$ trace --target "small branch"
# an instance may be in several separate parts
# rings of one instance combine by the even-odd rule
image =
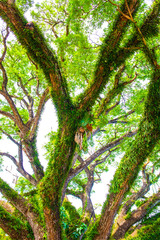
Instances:
[[[125,118],[134,113],[135,111],[136,110],[131,110],[129,111],[125,114],[116,118],[112,119],[108,121],[108,124],[111,124],[119,122],[121,123],[125,123],[127,122],[119,119],[124,118]]]
[[[15,140],[14,140],[12,136],[6,132],[1,128],[0,127],[0,131],[9,138],[12,142],[18,146],[21,145]]]
[[[33,99],[28,92],[24,85],[23,85],[21,77],[18,77],[19,81],[20,84],[18,84],[21,88],[23,91],[25,95],[28,99],[30,104],[33,104]]]
[[[51,28],[53,33],[54,33],[55,38],[58,39],[59,38],[56,31],[55,30],[53,25]]]
[[[19,100],[22,107],[23,108],[25,107],[23,107],[21,102],[23,102],[23,103],[26,107],[28,110],[29,106],[25,99],[21,97],[13,95],[10,95],[11,98],[15,98],[15,99]]]
[[[115,104],[106,110],[105,111],[105,115],[106,115],[117,106],[119,105],[120,101],[117,101]]]
[[[111,4],[117,7],[118,12],[122,14],[123,16],[129,20],[131,20],[131,17],[130,17],[122,12],[120,9],[120,6],[114,3],[110,0],[108,0]]]
[[[39,92],[39,79],[37,75],[36,76],[37,83],[36,88],[36,93],[39,98],[40,93]]]
[[[49,91],[48,87],[43,93],[40,99],[38,109],[36,114],[33,120],[32,129],[30,133],[29,138],[32,139],[34,137],[36,129],[37,129],[38,123],[41,116],[42,111],[45,104],[49,98],[49,96],[47,96],[49,92]]]
[[[19,163],[16,159],[16,158],[11,155],[11,154],[3,152],[0,152],[0,156],[4,156],[7,157],[12,160],[12,161],[15,165],[17,167],[17,171],[23,176],[27,179],[29,180],[29,182],[35,186],[37,185],[37,183],[35,179],[29,174],[25,171],[22,164],[22,160],[20,159],[19,158]]]
[[[91,164],[91,168],[93,169],[98,165],[104,163],[109,156],[110,156],[112,152],[117,151],[115,150],[119,149],[119,147],[116,147],[116,148],[108,152],[108,153],[103,159],[95,161],[95,163]]]
[[[7,112],[0,110],[0,114],[1,114],[6,117],[10,118],[12,120],[16,123],[16,121],[13,115]]]
[[[7,46],[6,41],[9,35],[9,28],[10,27],[6,26],[6,34],[7,35],[3,36],[3,32],[1,32],[2,34],[4,49],[4,50],[1,57],[0,58],[0,64],[4,59],[6,54],[7,48]]]
[[[87,167],[84,169],[87,175],[87,177],[91,176],[91,172],[90,171]],[[83,164],[84,162],[84,161],[81,156],[78,156],[77,158],[80,163]]]
[[[110,143],[105,145],[105,146],[102,147],[98,150],[82,163],[74,169],[71,169],[70,171],[69,178],[70,180],[75,176],[81,172],[83,170],[90,164],[98,157],[105,152],[110,150],[120,144],[126,137],[130,137],[134,136],[137,132],[137,129],[132,132],[128,132],[121,137]]]
[[[135,73],[135,77],[129,81],[124,82],[120,83],[119,82],[120,78],[125,66],[123,65],[120,69],[118,74],[117,74],[115,78],[114,87],[108,92],[101,105],[97,114],[97,118],[98,117],[104,112],[107,105],[108,104],[114,99],[117,95],[122,93],[126,85],[131,84],[137,77],[137,73]],[[108,109],[107,108],[106,113],[108,113]],[[119,102],[118,100],[117,104],[117,106]]]
[[[13,164],[14,163],[17,167],[18,165],[16,158],[9,154],[10,153],[0,152],[0,156],[4,156],[7,157],[12,160]]]
[[[24,124],[22,119],[21,116],[20,116],[15,104],[14,103],[11,97],[8,93],[7,91],[1,91],[0,89],[0,94],[4,96],[12,110],[13,114],[14,115],[12,115],[8,113],[7,114],[6,116],[10,118],[15,122],[22,133],[27,132],[28,130]],[[1,111],[1,115],[2,114],[5,112]]]
[[[6,71],[1,61],[0,62],[0,68],[2,72],[3,76],[2,90],[5,91],[6,91],[7,88],[8,78]]]

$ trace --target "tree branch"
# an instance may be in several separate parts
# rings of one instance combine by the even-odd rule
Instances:
[[[37,233],[40,235],[37,235],[43,239],[44,231],[43,227],[39,224],[38,225],[37,218],[38,216],[35,210],[31,204],[27,203],[27,201],[20,195],[7,184],[4,180],[0,178],[0,191],[9,202],[22,213],[29,223],[36,237]],[[36,221],[36,225],[35,223]]]
[[[136,192],[132,194],[128,201],[126,202],[125,203],[122,208],[119,214],[118,215],[118,219],[117,217],[116,222],[119,226],[124,221],[124,217],[131,208],[135,203],[136,200],[143,197],[148,191],[149,191],[150,187],[149,175],[146,173],[145,172],[144,168],[142,171],[143,180],[143,184],[139,191]]]
[[[109,239],[110,232],[114,217],[117,212],[120,205],[125,194],[130,188],[133,182],[139,171],[140,167],[151,152],[160,138],[159,126],[158,122],[160,121],[159,117],[160,115],[160,110],[158,106],[160,105],[159,92],[160,80],[160,72],[157,68],[153,75],[150,83],[149,90],[145,106],[144,117],[141,122],[134,142],[132,146],[126,153],[122,159],[118,168],[114,176],[110,190],[108,201],[105,203],[99,224],[98,229],[99,234],[95,235],[95,240],[105,239]]]
[[[0,114],[1,114],[6,117],[10,118],[12,120],[16,123],[16,121],[13,115],[7,112],[0,110]]]
[[[137,73],[135,73],[135,77],[129,81],[124,82],[120,83],[119,84],[120,77],[121,75],[119,74],[123,72],[121,72],[117,74],[115,78],[114,87],[108,92],[106,97],[104,98],[102,103],[97,113],[97,116],[100,116],[105,110],[105,108],[107,105],[109,103],[118,95],[122,93],[126,85],[131,84],[137,77]],[[123,70],[121,69],[120,69],[121,71]]]
[[[121,225],[118,228],[112,236],[115,240],[117,240],[123,238],[128,229],[143,218],[148,213],[150,209],[160,202],[160,189],[157,194],[153,194],[152,196],[148,198],[146,202],[137,209],[136,210],[132,212],[131,216],[127,219],[125,219]]]
[[[14,118],[13,118],[11,114],[8,114],[8,118],[9,117],[15,122],[19,129],[20,129],[21,133],[26,135],[26,133],[27,133],[29,129],[27,128],[23,122],[21,117],[11,97],[5,89],[5,91],[1,91],[0,89],[0,94],[4,96],[8,103],[11,108],[12,112],[13,112]],[[3,114],[3,111],[1,111],[1,114]]]
[[[33,139],[33,138],[35,135],[35,133],[37,129],[39,120],[40,120],[41,114],[45,104],[49,98],[49,96],[47,96],[49,92],[49,91],[48,87],[43,93],[40,99],[38,108],[35,116],[32,123],[32,128],[29,135],[29,139]]]
[[[17,240],[21,239],[26,240],[31,240],[33,239],[25,224],[18,218],[17,218],[10,213],[5,210],[1,205],[0,208],[0,226],[11,238],[12,239]]]
[[[16,158],[11,155],[11,154],[3,152],[0,152],[0,156],[4,156],[7,157],[12,160],[12,161],[15,165],[17,167],[17,171],[23,176],[27,179],[29,180],[29,182],[35,186],[37,185],[37,181],[29,174],[24,170],[22,163],[23,163],[21,157],[23,156],[19,156],[19,163],[16,159]]]
[[[12,142],[18,146],[21,145],[15,140],[14,140],[12,136],[6,132],[1,128],[0,127],[0,131],[9,138]]]
[[[7,49],[7,45],[6,42],[9,35],[9,28],[10,27],[6,26],[6,34],[4,37],[3,32],[2,30],[2,36],[3,40],[4,50],[1,57],[0,58],[0,63],[4,60],[6,53]]]
[[[112,65],[115,61],[114,57],[113,57],[116,52],[123,32],[128,22],[128,19],[121,15],[119,15],[117,20],[112,31],[105,39],[105,40],[101,49],[100,57],[97,66],[95,73],[95,76],[91,86],[87,89],[81,98],[81,100],[79,104],[79,109],[86,109],[90,106],[92,106],[95,100],[95,95],[97,98],[99,94],[106,84],[113,69],[112,70]],[[130,8],[133,12],[134,11],[136,10],[138,1],[137,0],[133,0],[131,1],[130,2]],[[124,9],[124,13],[128,12],[127,11],[125,4],[121,7]]]
[[[11,30],[17,35],[19,41],[27,50],[29,54],[36,64],[40,65],[40,66],[44,73],[49,84],[52,88],[52,96],[56,107],[58,112],[62,114],[63,116],[67,114],[72,111],[71,108],[72,105],[67,86],[66,80],[62,76],[60,68],[58,64],[57,58],[50,49],[46,43],[42,35],[38,29],[38,28],[34,23],[34,27],[33,31],[26,28],[27,20],[22,16],[17,8],[13,5],[11,5],[3,1],[0,1],[0,16],[5,20],[3,21],[9,22]]]
[[[71,167],[68,177],[69,181],[83,170],[90,164],[98,157],[105,152],[110,150],[120,144],[126,137],[130,137],[134,136],[137,132],[137,130],[132,131],[134,132],[129,132],[125,134],[121,137],[110,143],[105,145],[105,146],[102,147],[94,153],[89,157],[82,163],[80,165],[73,169]],[[68,181],[67,179],[66,181]]]

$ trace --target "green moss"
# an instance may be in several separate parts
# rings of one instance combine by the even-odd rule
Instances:
[[[11,232],[13,231],[15,235],[17,231],[17,237],[19,234],[19,232],[27,230],[28,232],[28,239],[34,239],[34,236],[31,228],[28,222],[24,222],[17,217],[12,214],[7,212],[1,205],[0,208],[0,218],[5,222],[7,227],[9,228]]]

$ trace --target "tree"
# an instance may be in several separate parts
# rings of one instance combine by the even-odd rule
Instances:
[[[159,174],[160,99],[159,26],[160,1],[155,0],[151,7],[143,1],[135,0],[115,1],[64,1],[49,1],[36,5],[32,14],[35,22],[28,22],[25,16],[25,11],[29,11],[33,1],[12,1],[0,0],[0,16],[6,24],[2,30],[1,41],[0,75],[1,83],[1,123],[0,130],[2,136],[6,136],[8,140],[15,144],[18,152],[17,156],[3,150],[0,154],[4,161],[9,158],[14,164],[21,175],[14,189],[4,179],[0,177],[0,190],[5,199],[1,201],[0,210],[0,226],[11,239],[89,239],[99,240],[106,239],[158,239],[159,233],[159,215],[158,211],[160,196],[160,189],[153,193],[151,186],[158,184]],[[45,170],[39,157],[36,143],[39,124],[44,107],[49,99],[52,100],[57,113],[58,125],[57,132],[51,132],[46,147],[47,168]],[[109,166],[115,163],[117,167],[109,188],[108,194],[100,215],[96,215],[91,196],[94,183],[100,181],[101,173],[108,171]],[[67,196],[71,194],[82,201],[82,209],[78,210],[70,203]],[[103,30],[103,35],[97,42],[93,42],[92,32]],[[31,166],[32,172],[23,166],[26,157]],[[15,37],[10,37],[12,31]]]

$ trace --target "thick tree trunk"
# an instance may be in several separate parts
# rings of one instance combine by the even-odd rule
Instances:
[[[46,207],[44,210],[45,219],[46,223],[47,234],[48,240],[59,240],[63,239],[61,237],[61,232],[60,219],[59,208],[57,208],[57,211],[53,211],[50,209]]]
[[[48,240],[61,240],[61,233],[60,214],[59,210],[61,205],[62,191],[64,182],[68,174],[72,161],[73,153],[74,155],[75,145],[74,138],[75,134],[75,130],[76,124],[72,122],[68,123],[66,118],[65,125],[59,129],[59,134],[57,138],[56,148],[52,158],[50,160],[48,168],[44,177],[41,182],[39,186],[40,191],[43,202],[45,218],[47,230],[47,234]]]

